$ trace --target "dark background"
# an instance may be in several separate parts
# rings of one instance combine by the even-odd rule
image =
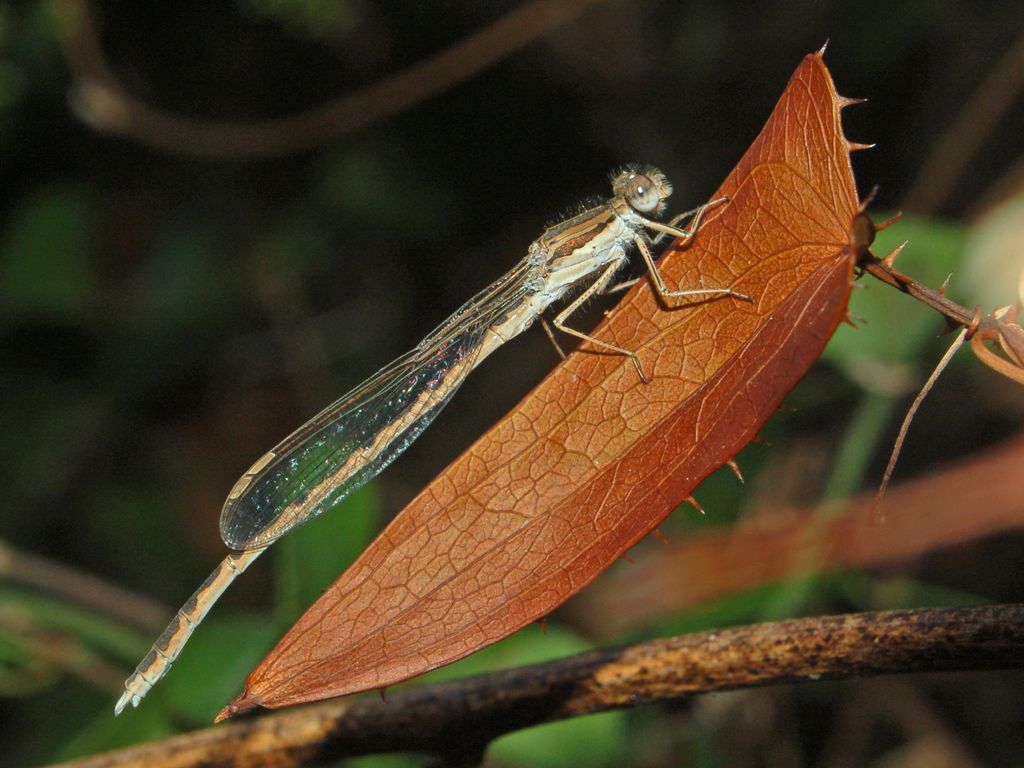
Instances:
[[[854,157],[861,193],[878,184],[877,211],[904,208],[923,243],[912,263],[940,281],[969,249],[971,224],[1024,189],[1013,167],[1024,151],[1024,104],[1012,79],[978,114],[1003,110],[991,130],[978,122],[985,141],[962,170],[945,173],[950,192],[932,203],[914,189],[926,165],[945,158],[940,139],[1009,50],[1021,50],[1024,21],[1018,3],[906,2],[641,3],[608,0],[437,96],[307,150],[270,157],[191,157],[90,127],[72,107],[84,82],[100,73],[69,64],[70,39],[81,32],[77,3],[0,2],[0,475],[4,496],[0,535],[7,545],[100,577],[155,602],[154,613],[167,619],[224,554],[216,523],[225,493],[252,461],[319,408],[410,347],[465,300],[516,262],[545,225],[584,196],[607,194],[607,172],[628,160],[657,164],[676,185],[671,211],[693,207],[710,195],[754,138],[800,59],[830,40],[826,59],[841,93],[871,100],[843,114],[849,138],[878,145]],[[558,361],[543,333],[535,328],[483,363],[425,436],[314,538],[279,546],[236,585],[199,632],[175,671],[137,712],[111,720],[117,686],[159,631],[126,623],[31,588],[17,571],[0,582],[0,751],[12,765],[46,762],[196,727],[237,690],[246,671],[380,526],[468,444],[511,407]],[[368,86],[456,43],[516,7],[516,3],[238,0],[223,4],[103,2],[91,5],[107,63],[122,88],[152,107],[198,120],[250,122],[298,114]],[[542,728],[494,751],[504,764],[818,764],[844,728],[842,702],[871,695],[854,685],[749,694],[742,717],[716,718],[727,696],[687,709],[653,709],[584,722],[545,743]],[[899,472],[911,476],[1017,431],[1024,410],[1020,394],[968,360],[956,365],[913,430]],[[921,682],[914,700],[943,723],[941,753],[998,765],[1024,761],[1021,677],[994,673]],[[856,358],[839,351],[813,373],[770,427],[777,456],[809,441],[833,457],[867,398]],[[896,605],[1021,599],[1020,539],[1006,536],[909,569]],[[895,387],[857,466],[809,477],[787,502],[803,503],[876,484],[907,396]],[[848,586],[892,578],[876,572],[816,585],[792,603],[792,614],[884,607],[886,599],[858,605]],[[889,360],[917,384],[939,356],[941,320],[913,307],[923,335]],[[885,719],[871,721],[862,760],[899,760],[911,739]],[[501,666],[587,647],[588,640],[555,622],[552,639],[496,658]],[[885,359],[886,342],[904,330],[881,314],[840,349],[863,347]],[[714,525],[733,519],[742,497],[713,485],[702,498]],[[1013,284],[993,280],[990,307],[1013,301]],[[907,305],[907,299],[872,288],[881,305]],[[1001,702],[976,717],[984,695]],[[755,472],[769,452],[750,457]]]

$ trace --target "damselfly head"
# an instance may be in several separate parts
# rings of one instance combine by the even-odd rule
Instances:
[[[656,217],[662,214],[666,207],[665,201],[672,192],[672,185],[661,171],[652,166],[642,166],[632,165],[624,168],[613,177],[612,182],[614,195],[623,197],[630,206],[639,213]]]

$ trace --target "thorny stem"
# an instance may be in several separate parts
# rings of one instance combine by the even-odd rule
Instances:
[[[945,294],[945,285],[938,290],[932,289],[893,269],[891,265],[902,249],[902,245],[884,259],[878,259],[870,250],[876,231],[895,221],[898,216],[891,219],[880,227],[876,227],[865,210],[875,193],[871,193],[851,225],[851,246],[856,253],[857,267],[933,308],[945,317],[950,329],[963,326],[959,334],[916,397],[902,424],[873,504],[873,514],[877,512],[893,472],[910,424],[923,400],[965,340],[970,339],[979,359],[991,368],[1024,385],[1024,359],[1021,328],[1003,317],[1015,319],[1016,313],[1011,313],[1009,307],[984,315],[980,307],[972,311],[948,299]],[[1010,360],[998,357],[984,347],[984,340],[998,340]]]
[[[857,267],[863,272],[867,272],[883,282],[913,297],[924,304],[934,309],[946,318],[950,331],[960,326],[965,329],[964,339],[972,341],[972,348],[985,341],[998,341],[1008,355],[1009,361],[993,355],[998,360],[992,362],[984,357],[976,348],[976,354],[988,367],[1024,384],[1024,334],[1016,321],[1016,313],[1011,306],[986,315],[980,307],[971,310],[947,298],[944,289],[932,289],[893,269],[891,265],[899,249],[885,259],[876,258],[866,245],[857,246],[855,242],[854,247],[858,250]],[[870,222],[865,213],[861,213],[857,219]]]
[[[944,316],[953,327],[961,326],[971,329],[971,334],[984,330],[995,330],[999,322],[990,316],[981,316],[979,309],[971,310],[947,298],[940,290],[932,289],[893,269],[885,260],[876,257],[866,248],[858,259],[858,266],[862,271],[870,274],[885,283],[911,296],[934,309]]]
[[[854,255],[856,268],[862,273],[868,273],[885,283],[909,295],[940,313],[946,318],[950,331],[962,325],[966,330],[965,338],[998,339],[1012,323],[1005,321],[1002,311],[985,315],[980,307],[971,310],[949,299],[945,294],[945,285],[938,289],[933,289],[893,269],[892,265],[906,244],[905,242],[884,258],[878,258],[870,250],[877,233],[899,220],[900,213],[881,224],[876,225],[867,210],[877,191],[877,186],[861,203],[860,209],[851,222],[849,247]]]
[[[858,267],[864,272],[868,272],[880,280],[908,294],[937,311],[946,318],[951,330],[961,325],[965,330],[964,339],[971,340],[976,356],[989,367],[1015,381],[1024,385],[1024,332],[1016,322],[1017,310],[1015,306],[1006,307],[985,315],[980,307],[972,311],[948,299],[942,290],[931,289],[892,269],[891,262],[898,251],[886,259],[877,259],[866,247],[859,250]],[[984,341],[997,341],[1007,355],[1005,359],[985,349]]]

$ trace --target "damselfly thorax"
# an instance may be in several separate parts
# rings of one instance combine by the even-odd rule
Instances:
[[[664,223],[658,222],[672,189],[664,174],[652,167],[628,166],[612,177],[613,197],[547,228],[513,269],[464,304],[412,350],[385,367],[311,419],[254,463],[232,488],[222,510],[220,528],[225,543],[233,550],[180,610],[129,679],[114,711],[119,714],[129,702],[135,706],[167,671],[193,631],[228,585],[275,540],[333,507],[391,463],[423,432],[473,369],[493,351],[534,324],[550,306],[577,289],[575,297],[550,320],[555,329],[588,342],[587,350],[625,355],[631,359],[641,380],[648,380],[635,353],[570,327],[566,321],[591,297],[614,289],[612,281],[633,250],[640,252],[657,293],[664,298],[704,299],[721,297],[750,298],[729,288],[668,290],[657,268],[650,247],[669,235],[686,243],[695,236],[705,212],[728,201],[721,197]],[[689,218],[688,229],[678,225]]]

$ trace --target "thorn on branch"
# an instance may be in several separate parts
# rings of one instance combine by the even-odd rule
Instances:
[[[905,240],[881,260],[887,267],[892,268],[896,260],[902,253],[910,241]]]

